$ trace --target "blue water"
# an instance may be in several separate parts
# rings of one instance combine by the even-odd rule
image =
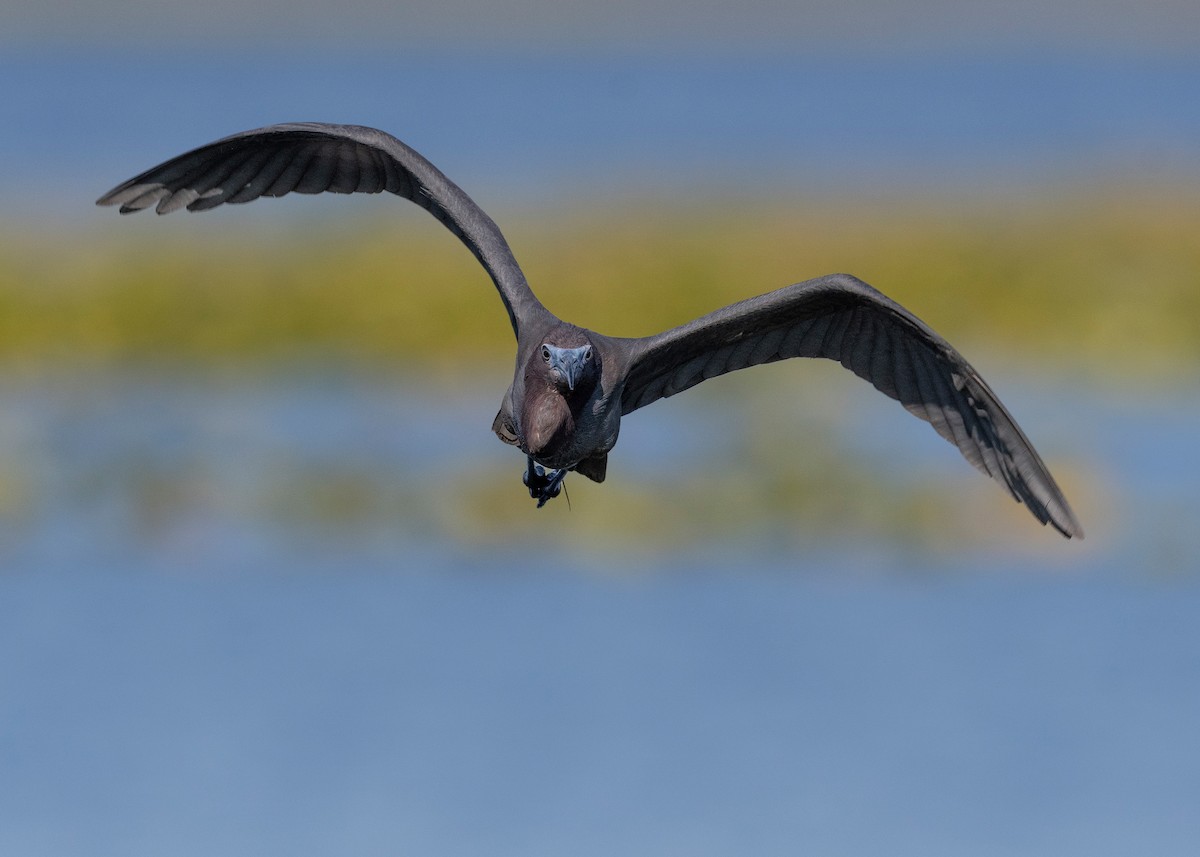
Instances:
[[[1026,855],[1191,854],[1200,833],[1200,712],[1197,544],[1188,516],[1200,499],[1189,471],[1163,462],[1186,460],[1200,415],[1172,399],[1116,400],[1068,387],[1007,395],[1055,466],[1075,460],[1089,475],[1072,495],[1091,534],[1083,544],[1067,543],[1023,517],[1002,518],[1010,503],[924,426],[870,391],[830,407],[819,382],[807,395],[811,410],[828,416],[795,427],[802,439],[829,421],[842,428],[839,453],[870,460],[887,443],[894,472],[878,478],[903,503],[905,478],[932,471],[950,496],[997,512],[980,523],[980,540],[889,541],[874,533],[823,534],[796,520],[804,540],[701,542],[687,549],[632,542],[598,554],[583,525],[608,492],[711,464],[705,435],[669,439],[709,407],[720,438],[740,423],[712,401],[650,409],[630,420],[612,467],[620,481],[575,493],[575,510],[541,526],[580,534],[580,544],[548,538],[520,543],[470,531],[469,511],[439,491],[499,473],[505,500],[526,508],[512,451],[489,436],[493,396],[330,374],[212,380],[140,373],[5,382],[0,427],[5,469],[0,627],[0,853],[29,855],[608,854],[765,854]],[[348,480],[371,486],[358,516],[326,518],[286,497]]]
[[[755,854],[1044,855],[1192,854],[1200,837],[1200,741],[1195,579],[1171,584],[1013,575],[933,581],[822,579],[800,574],[694,572],[625,577],[438,566],[398,573],[224,575],[210,578],[90,572],[0,579],[0,812],[0,851],[20,855],[507,854]]]
[[[1115,176],[1194,175],[1200,165],[1200,111],[1191,95],[1200,89],[1200,63],[1178,58],[1030,54],[893,58],[838,58],[831,54],[717,59],[682,56],[545,56],[438,53],[354,56],[346,52],[147,49],[136,54],[77,49],[8,50],[0,59],[0,99],[6,119],[0,134],[0,167],[9,191],[63,217],[71,200],[89,202],[114,183],[173,154],[232,132],[280,121],[313,120],[374,124],[411,143],[492,208],[642,191],[709,193],[842,191],[863,194],[885,189],[924,187],[967,191],[1093,182]]]

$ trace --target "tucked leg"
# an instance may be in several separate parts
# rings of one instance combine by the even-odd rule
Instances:
[[[567,473],[565,469],[548,471],[542,466],[536,463],[532,457],[527,457],[527,470],[523,476],[523,481],[529,490],[530,496],[538,500],[537,507],[540,508],[551,499],[558,496]]]

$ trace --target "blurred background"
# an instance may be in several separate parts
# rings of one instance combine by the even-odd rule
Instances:
[[[19,855],[616,854],[1189,855],[1200,845],[1200,540],[1195,440],[1200,423],[1200,5],[1182,2],[608,2],[136,2],[4,1],[0,18],[0,853]],[[793,361],[717,380],[628,418],[603,486],[569,478],[569,496],[537,511],[519,481],[523,460],[488,430],[511,374],[512,341],[501,305],[474,259],[428,214],[396,198],[289,197],[197,215],[120,217],[91,203],[113,185],[171,156],[238,130],[295,120],[360,123],[388,130],[425,154],[499,220],[538,294],[558,314],[611,335],[646,335],[747,296],[835,270],[855,273],[915,311],[966,354],[1009,406],[1062,484],[1088,534],[1075,543],[1044,529],[927,427],[837,365]]]

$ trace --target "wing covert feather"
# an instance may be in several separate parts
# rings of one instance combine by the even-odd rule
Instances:
[[[1003,485],[1044,524],[1049,523],[1066,537],[1082,537],[1083,531],[1057,484],[1018,425],[981,377],[955,349],[907,310],[857,278],[839,273],[798,284],[724,308],[659,335],[631,341],[632,357],[622,396],[622,411],[626,414],[720,374],[792,357],[814,357],[836,360],[929,424],[974,466]]]
[[[288,123],[235,134],[173,158],[117,186],[96,201],[98,205],[119,205],[122,215],[152,207],[161,215],[183,208],[198,211],[293,193],[377,193],[385,190],[415,202],[439,220],[471,250],[492,278],[505,304],[515,333],[524,317],[546,312],[531,290],[500,229],[480,207],[424,157],[391,135],[368,127],[317,123]]]

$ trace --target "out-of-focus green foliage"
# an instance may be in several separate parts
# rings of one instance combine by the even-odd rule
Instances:
[[[613,205],[600,211],[505,219],[510,240],[536,291],[552,310],[575,322],[618,336],[651,333],[742,298],[827,272],[854,273],[906,305],[954,342],[1085,367],[1107,377],[1194,373],[1200,353],[1200,203],[1169,195],[1105,193],[1073,193],[1063,200],[1008,199],[990,206],[923,202],[756,204],[692,200],[675,208]],[[0,362],[156,360],[247,363],[273,361],[312,351],[372,363],[426,362],[456,365],[476,359],[508,360],[512,342],[500,304],[472,256],[436,225],[372,218],[315,229],[311,221],[281,229],[165,230],[149,217],[133,222],[108,221],[101,231],[0,238]]]

